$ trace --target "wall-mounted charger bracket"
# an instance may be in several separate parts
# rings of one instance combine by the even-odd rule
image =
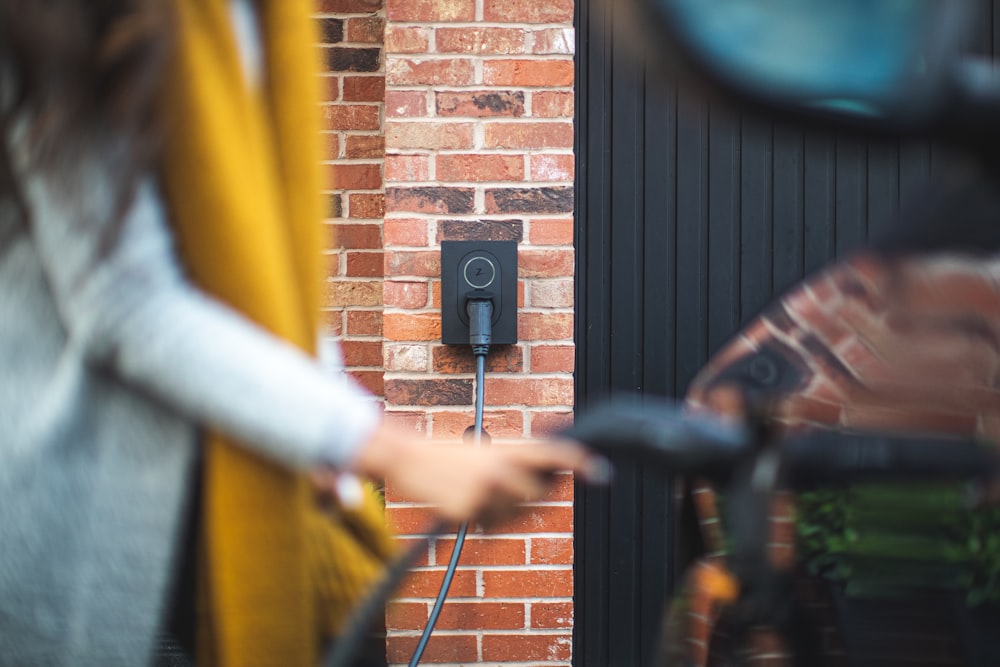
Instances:
[[[473,299],[483,299],[492,301],[492,344],[512,344],[517,342],[517,241],[442,241],[441,248],[442,343],[469,345],[469,320],[467,310],[468,302]]]

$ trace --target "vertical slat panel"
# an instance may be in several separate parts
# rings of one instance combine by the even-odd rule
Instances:
[[[583,111],[576,126],[577,165],[575,189],[577,220],[586,224],[585,228],[577,227],[575,242],[578,261],[586,270],[578,271],[576,298],[577,333],[576,402],[578,410],[608,394],[606,350],[610,347],[609,323],[606,316],[608,293],[602,288],[591,289],[590,285],[604,285],[609,278],[610,259],[604,249],[609,241],[610,215],[610,173],[607,150],[610,132],[607,113],[591,114]],[[608,631],[610,576],[609,523],[608,490],[583,487],[575,495],[574,563],[576,572],[586,574],[577,578],[574,588],[575,608],[586,612],[574,616],[574,652],[579,666],[609,667],[611,635]],[[576,97],[595,109],[607,109],[610,99],[610,23],[607,6],[585,0],[577,3],[578,30],[577,35]]]
[[[836,212],[834,197],[835,189],[835,140],[829,135],[816,132],[808,132],[804,139],[803,200],[803,267],[804,273],[815,271],[834,255],[836,246],[835,220]]]
[[[744,119],[742,135],[740,207],[741,213],[741,272],[740,293],[741,311],[746,319],[765,305],[771,294],[773,265],[772,188],[772,128],[770,124],[755,120]]]
[[[612,27],[615,2],[577,0],[577,320],[577,405],[580,410],[618,391],[681,396],[708,357],[779,291],[832,258],[851,252],[894,219],[899,209],[933,179],[954,170],[954,157],[940,147],[921,143],[869,145],[857,138],[781,127],[749,118],[650,76],[641,65],[623,63],[613,50]],[[668,480],[635,468],[620,470],[611,489],[576,488],[574,665],[590,667],[645,667],[659,629],[659,609],[671,585],[673,521]],[[976,38],[987,53],[1000,43],[1000,17],[989,0],[984,0]]]
[[[774,133],[773,192],[773,291],[781,292],[802,276],[804,264],[803,185],[804,160],[803,135],[802,130],[776,126]]]
[[[684,90],[678,97],[676,216],[677,214],[677,273],[676,320],[681,324],[677,331],[678,356],[676,362],[677,372],[674,388],[676,393],[681,393],[707,359],[708,257],[707,163],[708,135],[707,102]]]
[[[709,109],[708,220],[709,249],[708,264],[709,292],[712,306],[708,309],[707,349],[709,353],[716,351],[731,335],[740,322],[739,282],[740,278],[740,199],[733,195],[740,190],[740,119],[738,113],[722,104],[712,104]]]
[[[611,113],[611,145],[617,148],[611,154],[612,191],[611,200],[613,214],[609,248],[612,270],[606,289],[610,291],[609,314],[611,323],[610,356],[610,383],[616,391],[636,393],[642,390],[641,327],[636,326],[637,314],[641,312],[643,275],[642,253],[643,243],[642,212],[644,133],[644,117],[641,66],[632,59],[613,54]],[[614,546],[610,561],[612,586],[608,594],[609,608],[615,612],[608,617],[610,635],[619,638],[610,649],[613,662],[639,665],[639,610],[633,593],[640,588],[641,530],[641,471],[635,465],[620,465],[616,471],[616,479],[610,490],[610,515],[609,540]]]

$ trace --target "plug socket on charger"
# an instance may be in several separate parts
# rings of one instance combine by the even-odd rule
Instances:
[[[512,344],[517,342],[517,241],[442,241],[441,248],[442,343],[447,344],[469,345],[469,322],[467,305],[470,300],[481,299],[491,301],[493,306],[492,325],[492,344]]]

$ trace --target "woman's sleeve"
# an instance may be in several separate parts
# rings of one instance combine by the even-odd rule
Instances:
[[[71,160],[55,169],[33,169],[23,153],[20,165],[32,235],[70,341],[92,362],[159,402],[197,422],[230,435],[263,454],[291,466],[303,468],[319,464],[346,465],[378,425],[380,411],[374,400],[349,379],[331,377],[318,362],[192,286],[181,272],[161,200],[151,177],[142,180],[119,226],[112,225],[120,176],[116,174],[114,153],[106,148],[81,152],[93,159]]]

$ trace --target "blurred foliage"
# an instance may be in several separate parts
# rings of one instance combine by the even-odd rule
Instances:
[[[945,484],[859,485],[846,488],[830,488],[799,494],[797,501],[796,531],[798,554],[809,573],[844,585],[848,596],[896,596],[922,589],[948,590],[964,595],[970,607],[1000,600],[1000,508],[993,506],[970,508],[968,489],[963,485]]]

